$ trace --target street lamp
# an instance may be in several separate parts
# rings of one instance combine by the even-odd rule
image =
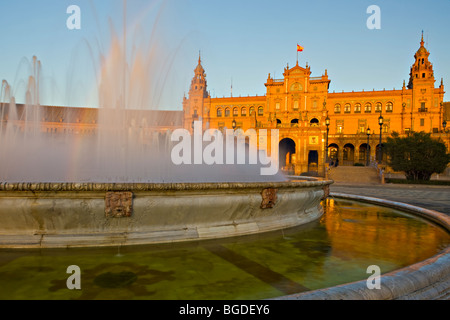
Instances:
[[[381,114],[380,115],[379,119],[378,117],[378,121],[380,128],[380,133],[379,150],[379,163],[383,162],[382,161],[382,134],[383,120],[384,120]]]
[[[443,129],[445,136],[445,137],[447,136],[446,129],[447,123],[445,119],[444,120],[442,124],[443,126],[444,131]],[[450,150],[450,142],[449,145],[448,149]]]
[[[327,132],[326,137],[326,162],[327,164],[329,160],[328,157],[328,141],[329,133],[330,119],[327,114],[327,116],[325,120],[326,127]]]
[[[237,125],[236,121],[234,120],[236,119],[233,119],[232,124],[233,131],[236,129]]]
[[[370,126],[367,130],[366,135],[367,133],[367,148],[366,146],[367,151],[366,154],[367,152],[366,161],[366,166],[369,166],[370,153],[369,146],[370,132]]]

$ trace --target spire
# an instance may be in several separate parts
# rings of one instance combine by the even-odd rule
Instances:
[[[409,82],[407,86],[409,89],[413,89],[413,82],[415,81],[430,80],[434,79],[433,67],[432,66],[428,59],[430,54],[428,50],[427,50],[424,45],[423,30],[421,36],[420,46],[414,56],[415,60],[410,72],[410,77]]]
[[[191,82],[191,87],[189,92],[189,96],[190,96],[195,92],[201,93],[204,97],[207,97],[207,93],[206,88],[207,90],[206,74],[204,69],[201,63],[201,53],[199,50],[199,55],[198,64],[194,71],[195,74]]]

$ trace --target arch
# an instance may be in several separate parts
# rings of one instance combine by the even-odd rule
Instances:
[[[334,162],[338,159],[339,151],[339,147],[337,144],[333,143],[328,145],[328,158],[329,160]]]
[[[350,103],[346,103],[344,106],[344,113],[350,113],[351,111],[351,107]]]
[[[380,148],[380,144],[377,144],[376,147],[376,154],[375,152],[377,162],[379,162],[380,156],[380,152],[382,152],[382,161],[385,162],[387,161],[387,155],[385,151],[385,146],[383,142],[381,145],[381,150]]]
[[[375,106],[375,112],[382,112],[382,104],[381,102],[377,102]]]
[[[316,118],[314,118],[310,120],[310,126],[313,127],[318,127],[319,125],[319,120]]]
[[[370,164],[370,160],[371,146],[366,143],[364,143],[359,146],[359,162],[365,165],[366,165]]]
[[[249,111],[249,115],[252,116],[253,116],[254,111],[255,113],[255,109],[252,105],[252,107],[250,107]]]
[[[290,123],[291,123],[291,127],[298,127],[299,121],[299,119],[295,118],[296,119],[292,119]]]
[[[286,173],[290,174],[294,174],[295,170],[296,150],[296,145],[294,141],[290,138],[283,138],[279,143],[279,162],[280,170]]]
[[[234,117],[238,117],[239,115],[238,108],[236,107],[234,108],[233,109],[233,115]]]
[[[318,173],[318,165],[319,155],[317,150],[310,150],[308,154],[308,171],[309,173],[314,172]]]
[[[354,107],[354,112],[357,113],[361,113],[361,105],[360,103],[356,103]]]
[[[225,110],[225,117],[229,117],[230,115],[230,108],[227,107]]]
[[[353,144],[349,143],[348,143],[344,145],[343,150],[343,165],[350,165],[350,166],[354,165],[354,160],[355,148]]]
[[[217,117],[222,117],[222,108],[218,108],[217,111]]]
[[[247,115],[247,111],[246,107],[243,107],[241,110],[241,116],[243,116],[243,117]]]
[[[372,109],[372,104],[369,102],[368,101],[365,105],[365,113],[371,113]]]
[[[336,104],[334,108],[334,113],[340,113],[341,111],[341,105],[340,104]]]
[[[386,112],[393,112],[393,103],[390,101],[389,100],[386,104]]]
[[[259,106],[258,109],[258,116],[263,116],[264,114],[264,110],[263,106]]]

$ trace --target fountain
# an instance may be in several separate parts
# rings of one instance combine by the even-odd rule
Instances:
[[[166,114],[165,124],[176,123],[179,128],[183,125],[178,113],[146,109],[158,100],[160,65],[166,65],[156,45],[145,48],[134,43],[132,56],[128,58],[126,52],[126,29],[122,42],[113,30],[109,54],[98,53],[98,85],[99,108],[64,108],[41,106],[40,96],[42,64],[35,56],[28,67],[31,71],[26,89],[26,100],[24,104],[16,104],[10,85],[4,80],[2,87],[0,137],[0,247],[23,248],[38,248],[129,245],[217,238],[251,234],[286,228],[314,221],[323,214],[321,202],[331,181],[290,181],[280,173],[272,176],[260,176],[260,164],[215,165],[197,164],[174,165],[170,156],[175,142],[171,141],[171,130],[161,129],[155,121],[160,113]],[[86,132],[79,132],[81,123]]]
[[[263,234],[272,231],[288,229],[317,222],[324,212],[321,202],[328,197],[330,181],[318,179],[288,178],[282,175],[264,176],[259,175],[261,165],[173,165],[169,158],[172,146],[170,130],[152,129],[157,112],[140,108],[151,103],[144,90],[151,85],[151,76],[143,71],[143,67],[150,67],[155,54],[138,54],[135,59],[127,62],[123,43],[113,37],[111,53],[108,57],[101,56],[99,91],[99,109],[83,109],[47,107],[40,105],[40,83],[41,63],[34,57],[31,66],[32,74],[28,77],[25,104],[18,104],[7,81],[2,82],[0,120],[0,248],[13,249],[35,248],[114,247],[121,249],[115,258],[124,258],[126,249],[135,245],[187,242]],[[92,124],[92,129],[80,135],[75,124],[80,122]],[[102,286],[115,273],[107,273],[93,280]],[[176,116],[168,122],[181,124]],[[134,274],[128,273],[132,283],[137,279]],[[41,124],[50,122],[53,126],[45,127]],[[164,277],[165,273],[157,272],[156,276]],[[302,297],[295,295],[286,298],[295,299]],[[448,260],[448,250],[443,257]]]

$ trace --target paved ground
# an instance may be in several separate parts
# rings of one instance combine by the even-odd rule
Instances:
[[[336,183],[330,186],[330,192],[360,195],[378,198],[407,203],[413,205],[442,212],[450,216],[450,186],[430,186],[414,185],[386,184],[382,185],[358,184]]]

